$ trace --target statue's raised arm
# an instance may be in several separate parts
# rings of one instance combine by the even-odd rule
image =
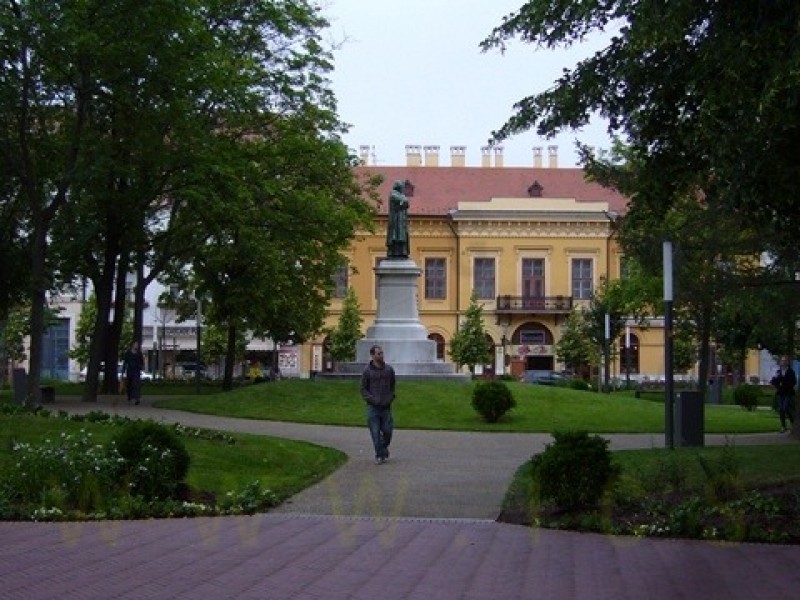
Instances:
[[[389,197],[389,209],[387,235],[387,257],[392,258],[408,258],[410,249],[408,227],[408,212],[409,202],[406,194],[410,183],[406,180],[400,180],[395,182]]]

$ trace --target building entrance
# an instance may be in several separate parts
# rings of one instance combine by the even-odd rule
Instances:
[[[552,371],[554,367],[554,356],[526,356],[526,370],[548,370]]]

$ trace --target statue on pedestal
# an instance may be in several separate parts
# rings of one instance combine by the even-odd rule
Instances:
[[[408,258],[410,248],[408,228],[408,209],[409,205],[408,198],[411,194],[409,180],[400,180],[395,182],[389,197],[389,209],[386,246],[387,246],[387,257],[404,259]]]

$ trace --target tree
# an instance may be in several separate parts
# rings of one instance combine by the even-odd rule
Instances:
[[[530,0],[510,16],[481,44],[484,49],[504,46],[513,37],[548,47],[573,44],[597,29],[618,28],[607,47],[568,70],[550,89],[517,102],[515,113],[493,136],[496,141],[534,127],[544,137],[585,125],[594,113],[608,119],[610,132],[627,140],[627,161],[621,165],[591,157],[585,148],[582,154],[590,175],[631,197],[629,217],[645,207],[651,249],[660,247],[652,234],[670,211],[674,215],[694,203],[694,217],[685,223],[689,230],[722,233],[758,232],[757,240],[743,255],[758,256],[766,250],[779,260],[797,263],[800,254],[793,235],[800,221],[800,167],[791,150],[800,136],[800,113],[797,109],[797,91],[800,80],[800,46],[796,43],[800,4],[789,0],[753,4],[696,0],[625,0],[572,3]],[[728,275],[718,268],[719,256],[714,247],[697,254],[692,249],[695,286],[685,297],[694,301],[690,317],[697,328],[700,345],[700,386],[707,380],[707,358],[718,285]]]
[[[3,354],[15,364],[26,359],[24,343],[24,339],[30,332],[29,312],[25,307],[12,310],[4,324],[2,340],[0,342],[3,347]]]
[[[70,358],[78,361],[80,365],[85,366],[89,360],[91,341],[92,335],[95,330],[95,325],[97,317],[97,307],[96,296],[92,293],[82,305],[75,332],[76,343],[69,351]],[[130,310],[126,309],[122,335],[116,355],[122,357],[133,341],[133,333]]]
[[[356,344],[363,336],[361,331],[362,321],[359,304],[354,289],[350,287],[344,300],[341,314],[336,328],[329,333],[329,351],[334,361],[351,361],[355,359],[356,353]]]
[[[455,362],[469,367],[470,372],[474,374],[475,365],[488,363],[491,359],[490,347],[487,343],[486,333],[483,322],[482,305],[478,303],[477,295],[473,293],[468,307],[465,313],[463,324],[453,337],[451,341],[450,355]]]
[[[600,353],[598,345],[591,332],[593,326],[585,309],[575,308],[569,314],[562,330],[561,337],[555,345],[555,352],[558,359],[570,368],[588,377],[591,367],[600,364]]]
[[[653,185],[653,192],[666,204],[688,192],[713,189],[712,201],[719,210],[737,210],[744,223],[748,218],[777,235],[783,248],[800,219],[797,204],[800,167],[789,149],[796,143],[800,127],[796,92],[800,78],[800,48],[795,41],[800,5],[792,0],[779,0],[757,4],[679,0],[666,3],[655,0],[592,0],[576,5],[554,0],[529,0],[499,25],[481,45],[484,50],[501,47],[514,37],[549,48],[576,43],[594,31],[613,30],[607,47],[568,70],[551,88],[517,102],[514,114],[495,135],[496,140],[536,127],[541,135],[550,136],[563,129],[581,127],[596,113],[608,119],[610,133],[620,135],[645,160],[640,175]]]
[[[288,247],[318,245],[302,262],[306,273],[313,274],[311,319],[299,324],[312,331],[321,317],[316,305],[326,295],[317,284],[329,270],[329,259],[370,214],[350,173],[352,161],[339,137],[345,127],[339,122],[326,76],[332,67],[320,41],[320,32],[326,25],[319,8],[306,0],[211,2],[207,0],[7,2],[0,7],[0,209],[4,219],[0,243],[20,243],[20,256],[31,257],[28,271],[7,269],[3,252],[1,283],[27,281],[31,308],[30,396],[37,401],[46,291],[80,274],[91,280],[97,295],[97,318],[90,353],[85,400],[94,400],[98,366],[104,355],[107,368],[114,368],[129,274],[136,273],[134,328],[140,339],[145,287],[166,268],[182,267],[218,231],[216,218],[238,210],[242,219],[272,224],[260,238],[239,249],[276,248],[293,234]],[[269,298],[263,279],[259,288],[242,289],[234,319],[244,319],[248,328],[279,329],[274,309],[270,323],[248,323],[259,318],[252,295]],[[286,227],[281,212],[298,217],[307,227]],[[273,250],[263,258],[278,263],[288,258]],[[309,278],[284,279],[305,286]],[[236,275],[237,267],[219,277]]]

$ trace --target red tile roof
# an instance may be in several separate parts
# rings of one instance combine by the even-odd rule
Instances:
[[[542,198],[574,198],[579,202],[608,202],[609,210],[622,214],[626,212],[628,200],[616,191],[585,180],[583,170],[579,168],[491,167],[464,167],[402,166],[387,167],[377,166],[358,166],[355,173],[360,176],[374,176],[380,174],[384,179],[378,191],[381,201],[380,212],[385,214],[387,210],[387,199],[393,183],[398,180],[409,179],[414,187],[414,195],[410,202],[409,213],[417,215],[446,215],[450,209],[456,209],[459,201],[488,201],[492,198],[528,198],[528,188],[537,180],[542,187]],[[530,198],[531,203],[537,198]]]

